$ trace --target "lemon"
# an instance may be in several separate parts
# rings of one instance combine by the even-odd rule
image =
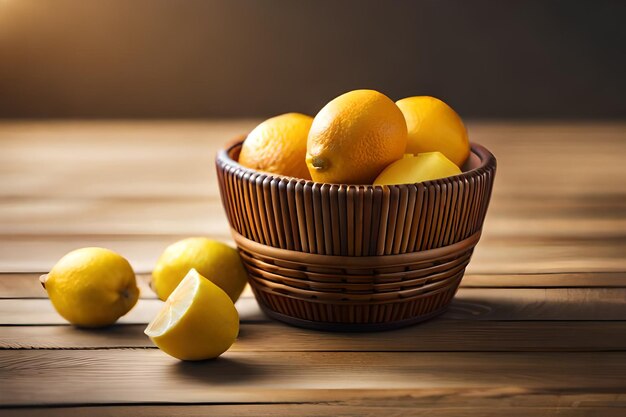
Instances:
[[[164,306],[144,331],[158,348],[170,355],[181,360],[203,360],[217,357],[227,350],[236,340],[239,329],[239,320],[238,313],[230,297],[221,289],[192,268],[167,299]]]
[[[238,299],[247,282],[247,274],[237,250],[223,243],[201,237],[194,237],[179,241],[167,247],[158,260],[152,274],[153,279],[152,286],[160,299],[165,300],[183,279],[190,269],[194,268],[203,276],[210,280],[227,293],[234,302]]]
[[[426,96],[416,96],[403,99],[395,102],[405,116],[408,132],[408,140],[406,152],[415,154],[438,151],[444,154],[447,158],[460,167],[468,159],[470,148],[467,131],[459,115],[449,106],[444,102],[434,97]]]
[[[305,161],[307,138],[313,119],[309,116],[297,113],[287,113],[269,119],[263,122],[249,133],[242,146],[239,157],[239,163],[244,166],[261,171],[299,178],[311,179]]]
[[[374,185],[382,185],[405,184],[422,182],[457,175],[461,173],[459,167],[439,152],[429,152],[420,154],[416,156],[406,155],[401,159],[389,165],[383,171],[374,181]]]
[[[72,324],[83,327],[99,327],[113,324],[117,319],[125,314],[136,304],[139,294],[135,275],[132,268],[126,259],[114,252],[106,249],[94,247],[89,247],[76,250],[67,254],[58,261],[47,275],[42,276],[41,280],[54,307],[60,315]]]
[[[330,101],[315,117],[308,136],[306,162],[313,180],[319,182],[345,184],[370,184],[383,169],[392,162],[402,157],[407,143],[407,130],[404,116],[394,102],[384,95],[374,90],[356,90],[344,94]]]

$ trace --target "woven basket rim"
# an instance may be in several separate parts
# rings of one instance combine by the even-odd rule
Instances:
[[[216,160],[238,171],[240,176],[247,175],[256,175],[256,181],[277,180],[288,182],[293,182],[309,186],[338,186],[343,188],[352,187],[364,188],[365,189],[403,188],[420,184],[426,187],[439,184],[443,181],[454,181],[462,179],[468,179],[480,174],[486,169],[491,169],[496,167],[497,163],[495,156],[485,147],[477,143],[470,142],[470,152],[475,155],[480,159],[480,165],[474,168],[457,175],[418,183],[389,185],[357,184],[345,184],[317,182],[310,180],[261,171],[246,167],[240,164],[230,156],[231,152],[237,147],[241,147],[246,136],[240,136],[228,143],[225,147],[220,149],[216,156]]]

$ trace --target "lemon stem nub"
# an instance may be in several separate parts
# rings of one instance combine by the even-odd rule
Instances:
[[[39,280],[43,288],[46,289],[46,282],[48,278],[48,274],[44,274],[39,277]]]
[[[321,171],[327,168],[327,160],[319,157],[312,157],[311,164],[316,170]]]

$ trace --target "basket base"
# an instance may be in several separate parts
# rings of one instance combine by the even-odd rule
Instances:
[[[341,332],[377,332],[398,329],[429,320],[445,312],[449,306],[447,305],[431,313],[400,321],[380,323],[343,323],[317,322],[288,316],[274,311],[259,303],[260,308],[266,315],[275,320],[297,327],[320,331]]]

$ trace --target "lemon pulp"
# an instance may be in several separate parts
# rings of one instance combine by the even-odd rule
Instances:
[[[165,302],[163,307],[145,330],[145,334],[151,337],[156,337],[161,335],[176,324],[189,308],[191,305],[198,288],[199,280],[188,274],[186,278],[178,285]]]

